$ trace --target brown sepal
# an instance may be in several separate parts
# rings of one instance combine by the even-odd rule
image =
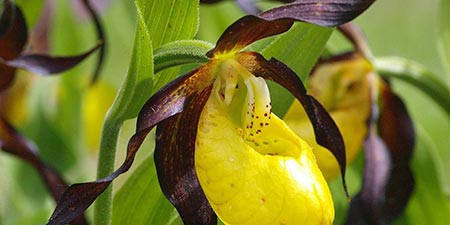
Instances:
[[[207,56],[211,58],[218,54],[227,53],[231,51],[238,51],[256,41],[264,38],[285,32],[290,29],[294,21],[287,19],[282,19],[271,21],[260,18],[252,15],[248,15],[241,18],[228,27],[218,40],[216,47],[208,52]]]
[[[412,157],[415,141],[415,133],[412,120],[409,115],[406,107],[402,100],[397,95],[393,93],[388,85],[384,85],[381,92],[382,100],[382,108],[378,125],[379,134],[389,149],[392,165],[389,182],[387,185],[386,194],[385,215],[387,221],[392,221],[403,212],[414,189],[415,184],[413,174],[409,165]]]
[[[4,11],[2,15],[2,19],[0,21],[0,26],[2,33],[0,36],[0,58],[7,60],[13,59],[20,55],[27,41],[28,33],[26,24],[25,19],[20,9],[14,4],[9,1],[5,0],[4,3]],[[1,91],[9,87],[14,79],[15,68],[11,68],[7,66],[0,63],[0,91]]]
[[[81,0],[83,4],[88,12],[91,18],[94,23],[97,35],[97,39],[103,44],[100,47],[100,48],[94,73],[92,77],[91,84],[95,83],[99,77],[103,64],[107,46],[103,26],[99,16],[88,0]]]
[[[54,57],[46,55],[32,54],[19,56],[16,58],[9,60],[3,59],[5,58],[0,58],[0,65],[4,64],[3,65],[16,68],[20,68],[31,72],[40,74],[45,75],[56,74],[71,69],[89,56],[104,44],[100,43],[98,45],[86,52],[79,55],[74,56],[60,57]]]
[[[213,225],[217,224],[217,218],[208,201],[200,185],[196,174],[194,161],[195,145],[198,122],[204,106],[209,97],[213,85],[193,97],[192,102],[183,112],[172,117],[160,123],[157,128],[156,135],[156,146],[154,156],[159,182],[162,190],[171,203],[175,206],[183,220],[184,224],[191,225]]]
[[[288,18],[292,20],[301,21],[322,26],[334,27],[349,22],[366,10],[375,0],[303,0],[299,0],[265,11],[258,15],[261,17],[269,20],[282,19],[286,19]]]

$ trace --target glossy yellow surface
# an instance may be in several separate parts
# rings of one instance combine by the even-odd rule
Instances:
[[[195,166],[200,183],[212,207],[220,218],[225,224],[260,225],[268,224],[285,225],[327,225],[332,224],[334,217],[334,211],[332,199],[326,182],[316,164],[314,156],[308,144],[295,135],[277,116],[271,113],[270,98],[266,82],[261,78],[257,78],[248,72],[233,59],[228,59],[218,66],[217,72],[221,78],[216,80],[212,93],[202,113],[198,127],[195,158]]]
[[[343,137],[346,148],[346,152],[347,164],[351,163],[356,157],[360,151],[367,132],[366,120],[368,119],[370,112],[370,102],[369,75],[372,71],[372,65],[365,59],[355,55],[354,58],[344,61],[325,64],[319,66],[309,80],[309,85],[308,92],[318,100],[328,111],[336,123]],[[311,145],[319,166],[327,180],[331,180],[340,175],[339,166],[333,155],[326,149],[317,144],[312,126],[304,110],[298,101],[295,101],[285,116],[284,120],[295,133]]]

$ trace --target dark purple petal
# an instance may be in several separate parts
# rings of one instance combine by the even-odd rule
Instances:
[[[104,33],[102,24],[99,17],[94,9],[90,3],[89,0],[82,0],[82,1],[84,5],[95,25],[98,40],[103,43],[100,49],[95,70],[92,78],[91,83],[95,83],[99,76],[102,66],[103,66],[104,58],[106,50],[106,43],[105,35]]]
[[[340,167],[345,192],[348,197],[345,179],[346,159],[345,147],[342,136],[337,126],[331,117],[321,104],[311,96],[306,93],[306,90],[300,78],[289,68],[281,62],[273,58],[268,61],[258,53],[247,52],[241,53],[237,56],[239,62],[253,74],[264,78],[270,80],[274,81],[282,86],[292,93],[302,104],[313,126],[317,143],[328,149],[335,157]]]
[[[209,97],[211,91],[212,85],[211,86],[192,98],[192,103],[181,113],[163,121],[158,125],[156,135],[156,146],[154,156],[159,181],[162,191],[169,200],[177,209],[185,224],[190,225],[213,225],[217,224],[217,218],[208,201],[199,183],[195,169],[194,161],[195,145],[198,122],[204,106]]]
[[[256,1],[254,0],[236,0],[236,4],[246,13],[250,14],[255,15],[261,12],[260,8],[256,5]]]
[[[59,173],[51,167],[43,162],[39,157],[37,153],[38,151],[33,143],[28,140],[24,137],[19,134],[1,115],[0,118],[0,149],[13,155],[25,161],[36,169],[41,177],[45,185],[46,185],[55,201],[59,200],[65,188],[68,186]],[[77,225],[82,225],[87,224],[86,220],[83,214],[74,219],[72,224]]]
[[[127,153],[126,157],[122,165],[118,169],[108,176],[102,179],[92,182],[75,184],[66,189],[56,207],[47,225],[61,225],[69,222],[80,214],[92,204],[95,200],[109,185],[113,180],[130,168],[134,160],[136,154],[149,132],[160,122],[181,112],[193,102],[194,97],[200,93],[211,84],[210,67],[206,65],[176,79],[161,89],[150,98],[144,105],[139,114],[137,123],[136,132],[128,142]]]
[[[391,162],[389,154],[389,151],[384,143],[376,134],[372,125],[369,134],[364,144],[365,150],[365,161],[363,182],[363,186],[360,192],[357,196],[353,198],[350,207],[346,224],[349,225],[357,224],[378,225],[387,224],[383,216],[383,207],[385,200],[385,191],[389,176],[389,171],[391,166]]]
[[[261,8],[257,6],[257,0],[235,0],[237,5],[245,12],[249,14],[255,15],[263,11],[260,9]],[[296,0],[272,0],[284,3],[291,3],[295,1]]]
[[[306,22],[322,26],[327,26],[331,27],[343,24],[352,20],[366,10],[375,0],[300,0],[265,11],[258,16],[269,20],[284,19],[289,19]]]
[[[46,55],[40,55],[36,54],[24,55],[18,57],[10,60],[7,60],[3,58],[0,58],[0,63],[7,66],[11,67],[20,68],[32,72],[45,75],[58,73],[63,72],[72,68],[85,59],[91,54],[102,46],[102,43],[99,44],[87,52],[76,56],[60,57],[54,57]]]
[[[228,27],[219,39],[215,48],[206,54],[211,57],[217,54],[227,53],[234,51],[238,51],[258,40],[271,36],[286,32],[292,25],[296,21],[300,21],[323,26],[336,26],[341,25],[350,21],[367,9],[375,0],[303,0],[294,2],[263,12],[257,16],[249,15],[243,17]]]
[[[192,100],[190,96],[201,91],[205,88],[210,85],[213,80],[211,68],[211,65],[207,64],[208,65],[202,66],[191,72],[174,80],[154,94],[144,105],[139,113],[136,130],[139,131],[150,128],[153,125],[167,118],[183,111],[185,107],[189,105]]]
[[[22,51],[27,41],[28,32],[26,24],[25,19],[21,11],[17,6],[12,3],[8,1],[4,1],[5,7],[2,17],[0,27],[2,31],[2,35],[0,37],[0,58],[7,60],[13,59],[17,57]],[[15,70],[14,68],[10,68],[6,65],[0,64],[0,92],[10,86],[14,78]]]
[[[271,36],[285,32],[290,29],[294,21],[285,19],[270,21],[260,18],[256,16],[249,15],[241,18],[228,27],[218,40],[216,47],[207,53],[207,57],[213,57],[217,54],[227,53],[231,51],[238,51],[250,44],[258,40]]]
[[[363,186],[360,192],[352,201],[346,224],[350,225],[357,224],[366,224],[370,225],[389,224],[400,215],[402,214],[414,189],[414,178],[409,165],[413,151],[415,139],[415,135],[412,121],[407,112],[405,105],[399,97],[392,93],[388,85],[384,85],[381,91],[382,108],[378,122],[378,130],[380,137],[376,135],[374,125],[371,125],[372,129],[365,143],[365,165],[364,169]]]
[[[13,68],[0,64],[0,92],[1,92],[9,87],[12,83],[14,79],[15,70],[17,69]]]
[[[352,43],[353,46],[355,51],[360,53],[363,55],[367,58],[372,58],[371,53],[366,39],[363,33],[358,26],[350,22],[349,22],[338,27],[338,30],[346,37],[348,41]]]
[[[411,170],[409,164],[411,160],[413,152],[415,140],[415,133],[412,121],[403,102],[398,96],[391,92],[390,88],[386,84],[381,93],[383,106],[378,124],[379,134],[389,149],[392,163],[392,167],[390,173],[390,179],[387,185],[386,196],[386,203],[384,208],[387,221],[392,221],[403,212],[414,189],[414,178]]]
[[[3,33],[0,36],[0,55],[2,58],[9,59],[17,57],[23,49],[27,41],[28,31],[23,13],[15,4],[5,1],[5,9],[3,13],[2,17],[0,21],[0,27]]]
[[[8,0],[3,0],[3,12],[1,12],[0,23],[0,36],[3,36],[7,31],[11,24],[13,17],[12,12],[13,14],[13,6],[12,6],[10,1]]]

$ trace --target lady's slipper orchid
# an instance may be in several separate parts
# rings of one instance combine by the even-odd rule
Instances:
[[[272,23],[253,16],[247,16],[238,21],[228,29],[219,41],[217,47],[208,53],[210,61],[186,76],[169,84],[164,92],[159,92],[146,103],[138,119],[138,125],[146,125],[149,114],[161,107],[167,108],[167,104],[180,105],[179,101],[187,97],[192,99],[185,102],[187,109],[159,123],[156,135],[155,161],[159,179],[163,192],[177,208],[184,220],[202,224],[211,219],[211,206],[215,213],[227,224],[259,224],[264,223],[287,224],[331,224],[334,218],[333,202],[327,185],[315,162],[314,156],[308,144],[295,135],[284,122],[271,112],[271,102],[268,88],[263,78],[272,79],[284,86],[289,86],[294,94],[304,103],[317,128],[328,134],[325,139],[330,140],[334,137],[334,146],[327,146],[337,153],[344,150],[339,132],[326,111],[319,105],[314,105],[315,100],[307,95],[297,75],[283,64],[274,59],[267,61],[259,53],[240,51],[244,47],[239,40],[235,43],[236,38],[234,30],[245,24],[253,23],[257,30]],[[160,93],[165,95],[160,102],[154,102]],[[256,30],[251,30],[241,35],[254,35]],[[282,29],[287,22],[281,21],[277,25]],[[206,218],[197,217],[204,214]]]
[[[339,163],[341,172],[345,173],[345,151],[342,137],[333,120],[319,102],[309,95],[298,76],[284,64],[274,58],[267,60],[258,53],[242,51],[245,47],[260,39],[285,32],[290,29],[294,21],[307,21],[318,25],[335,26],[349,21],[366,9],[374,1],[356,1],[356,3],[326,1],[319,4],[296,3],[298,13],[292,11],[287,13],[284,8],[270,10],[258,16],[245,16],[230,26],[220,38],[215,48],[207,53],[209,60],[205,64],[167,84],[147,101],[139,113],[135,135],[129,141],[126,158],[122,166],[109,176],[97,181],[72,185],[66,190],[47,224],[63,224],[69,222],[77,215],[85,210],[108,186],[115,178],[129,169],[140,146],[149,132],[157,125],[154,157],[161,190],[177,209],[185,224],[217,224],[216,213],[226,224],[254,224],[267,223],[290,224],[331,224],[334,217],[333,203],[326,182],[316,164],[314,156],[308,144],[294,134],[281,119],[272,114],[269,93],[264,79],[275,81],[291,92],[302,104],[313,125],[317,142],[331,151]]]

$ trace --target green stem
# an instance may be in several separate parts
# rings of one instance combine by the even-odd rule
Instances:
[[[114,171],[115,159],[116,148],[118,137],[122,123],[115,120],[111,120],[109,116],[107,116],[103,125],[102,134],[100,144],[98,163],[97,172],[97,179],[100,179],[106,177]],[[94,208],[94,225],[107,225],[111,224],[112,212],[112,182],[109,187],[105,191],[96,201]]]
[[[214,47],[213,45],[207,42],[196,40],[181,40],[168,43],[162,46],[155,50],[154,55],[154,72],[155,74],[165,69],[185,64],[194,63],[205,63],[208,61],[208,57],[206,56],[206,52]]]

